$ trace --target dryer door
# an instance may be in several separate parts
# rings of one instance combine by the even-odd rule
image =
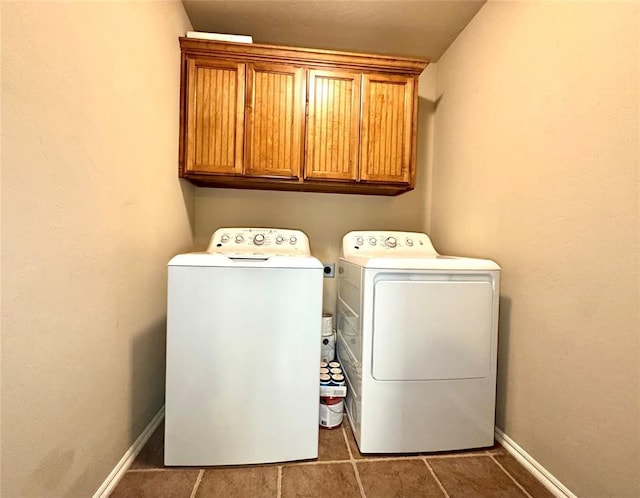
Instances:
[[[374,291],[372,373],[376,380],[429,380],[483,378],[490,374],[494,286],[489,275],[482,280],[424,280],[394,279],[390,276],[375,282]]]

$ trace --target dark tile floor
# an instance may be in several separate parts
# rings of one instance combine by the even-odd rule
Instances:
[[[205,497],[244,498],[310,498],[315,497],[352,498],[483,497],[514,497],[547,498],[553,496],[539,482],[499,445],[483,450],[415,455],[365,455],[360,453],[345,417],[342,427],[331,430],[320,429],[319,458],[314,461],[235,467],[167,468],[163,467],[163,424],[155,432],[110,496],[114,498],[201,498]]]

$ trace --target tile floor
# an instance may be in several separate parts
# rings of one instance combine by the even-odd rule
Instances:
[[[359,452],[345,416],[345,422],[341,427],[331,430],[320,429],[319,454],[318,460],[277,464],[234,467],[168,468],[163,467],[163,424],[155,432],[111,495],[112,498],[201,498],[210,497],[239,498],[310,498],[314,497],[353,498],[482,497],[516,497],[547,498],[553,496],[530,474],[498,444],[490,449],[414,455],[364,455]]]

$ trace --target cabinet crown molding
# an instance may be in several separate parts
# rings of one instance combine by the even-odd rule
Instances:
[[[197,56],[222,57],[228,60],[236,59],[247,62],[278,62],[308,66],[343,68],[419,76],[431,61],[427,59],[412,58],[318,49],[258,44],[226,42],[179,37],[181,51],[187,55]]]

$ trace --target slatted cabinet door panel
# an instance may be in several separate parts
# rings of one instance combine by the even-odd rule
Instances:
[[[247,71],[247,89],[245,167],[245,176],[283,177],[296,179],[300,177],[303,149],[303,122],[305,98],[305,84],[302,67],[298,67],[264,63],[248,64]]]
[[[187,139],[185,168],[187,172],[194,172],[208,174],[242,174],[243,168],[244,99],[245,91],[245,64],[236,62],[202,58],[187,58],[187,126],[186,135]]]
[[[308,74],[308,111],[306,131],[306,150],[305,179],[358,180],[358,144],[360,101],[361,74],[356,72],[340,71],[310,70]]]
[[[414,146],[412,141],[416,117],[414,111],[415,101],[415,78],[398,75],[382,75],[364,74],[363,79],[363,97],[361,135],[360,177],[362,181],[410,183],[411,179]]]

